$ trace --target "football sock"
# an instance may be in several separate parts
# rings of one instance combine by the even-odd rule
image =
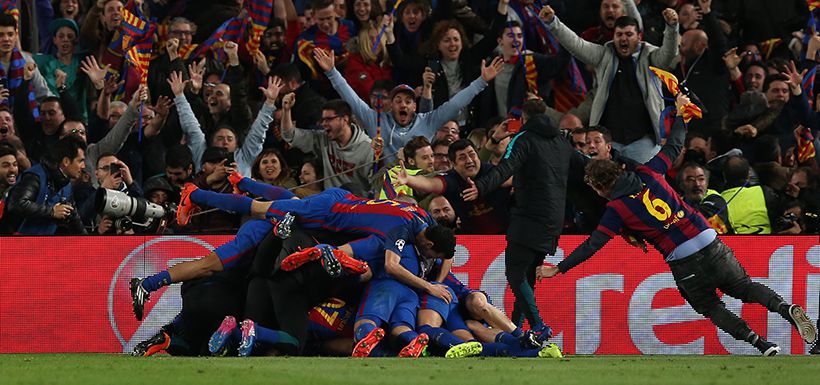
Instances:
[[[521,343],[518,337],[506,332],[502,332],[497,334],[495,338],[495,342],[504,344],[508,345],[512,347],[520,347]]]
[[[419,332],[428,334],[430,341],[443,348],[446,349],[465,342],[465,341],[457,337],[447,330],[439,327],[433,327],[429,325],[424,325],[418,328]]]
[[[237,184],[241,191],[245,191],[269,201],[284,199],[290,199],[296,196],[288,190],[281,187],[255,181],[249,178],[245,177]]]
[[[163,271],[153,275],[145,278],[142,282],[142,286],[145,290],[149,292],[153,292],[164,286],[170,285],[172,283],[170,274],[167,270],[163,270]]]
[[[287,344],[295,346],[298,346],[298,341],[292,336],[284,331],[274,330],[263,327],[256,324],[255,326],[257,341],[263,343],[272,345],[275,344]]]
[[[366,337],[371,331],[377,329],[376,325],[368,322],[364,322],[355,329],[354,333],[354,337],[356,342],[360,341]]]
[[[405,346],[407,345],[415,339],[418,335],[415,331],[409,330],[398,335],[397,337],[404,347]]]
[[[190,194],[191,201],[197,204],[217,208],[237,214],[242,215],[251,214],[251,205],[253,200],[251,198],[239,195],[227,194],[222,194],[210,191],[206,191],[202,189],[197,189]]]
[[[523,331],[520,327],[516,327],[516,329],[509,333],[515,337],[520,337],[523,335]]]

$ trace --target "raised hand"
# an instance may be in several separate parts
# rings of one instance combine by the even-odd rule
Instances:
[[[403,160],[400,160],[400,169],[398,170],[393,178],[392,185],[395,187],[399,187],[407,185],[408,181],[408,174]],[[377,139],[381,139],[380,137]]]
[[[284,86],[283,82],[280,78],[276,77],[269,77],[267,87],[259,87],[260,90],[266,98],[265,105],[273,106],[280,92]]]
[[[676,26],[678,22],[678,15],[676,11],[674,9],[670,8],[666,8],[663,12],[663,16],[664,18],[666,23],[671,26]]]
[[[546,23],[550,23],[554,20],[555,14],[554,10],[549,5],[545,5],[541,10],[539,14],[539,18]]]
[[[0,87],[0,104],[1,104],[5,103],[8,98],[9,98],[10,92],[8,89],[1,86]]]
[[[105,80],[103,91],[104,94],[109,96],[111,95],[124,85],[125,81],[118,81],[119,77],[115,75],[111,75],[108,79]]]
[[[739,63],[741,62],[741,58],[736,54],[737,48],[735,47],[726,52],[722,57],[726,67],[728,70],[732,70],[738,67]]]
[[[131,107],[138,108],[140,103],[148,100],[148,88],[145,86],[140,86],[134,94],[130,102]]]
[[[330,71],[334,67],[335,63],[335,56],[332,52],[330,54],[321,48],[315,48],[313,51],[314,58],[319,66],[325,71]]]
[[[153,108],[157,115],[157,119],[164,119],[169,115],[170,111],[174,104],[172,100],[163,95],[158,98],[157,103],[153,107]]]
[[[37,66],[35,62],[27,62],[24,67],[24,80],[28,81],[32,79],[34,75],[37,70]]]
[[[234,66],[239,65],[238,51],[239,45],[235,42],[230,41],[226,42],[223,48],[224,51],[228,57],[229,61],[229,65]]]
[[[268,75],[270,71],[270,67],[268,66],[267,59],[264,54],[260,50],[256,50],[253,56],[254,63],[259,71],[264,75]]]
[[[82,61],[80,65],[81,70],[87,75],[96,89],[101,90],[106,86],[106,77],[110,65],[106,65],[105,67],[100,67],[95,57],[93,56],[87,56]]]
[[[180,40],[176,38],[172,38],[167,41],[166,46],[166,52],[168,53],[169,57],[172,61],[178,57],[179,41]]]
[[[392,16],[387,14],[382,17],[382,24],[381,28],[384,28],[384,34],[385,44],[389,45],[395,43],[394,26],[394,20]]]
[[[683,93],[679,93],[676,97],[676,99],[675,103],[677,111],[677,115],[682,116],[683,112],[685,106],[691,103],[690,99],[684,94]]]
[[[203,84],[203,79],[205,71],[206,63],[206,58],[202,58],[199,62],[195,62],[191,63],[188,67],[190,79],[191,90],[194,94],[198,94]]]
[[[486,82],[490,82],[496,77],[503,67],[504,61],[500,56],[494,58],[490,65],[486,66],[485,60],[482,60],[481,71],[481,76]]]
[[[55,85],[59,88],[64,86],[67,79],[67,73],[59,69],[56,69],[54,74],[55,76]]]
[[[183,96],[184,92],[185,82],[181,73],[176,71],[170,73],[170,75],[167,81],[175,97]]]
[[[291,110],[295,104],[296,99],[295,97],[295,93],[291,92],[283,96],[282,102],[282,106],[283,110]]]
[[[783,75],[788,77],[789,79],[787,82],[793,95],[797,96],[802,94],[802,82],[804,77],[808,70],[798,71],[794,62],[795,61],[790,61],[789,65],[787,66],[786,71],[781,73]]]
[[[423,80],[423,87],[426,88],[432,88],[434,81],[435,83],[436,75],[430,67],[425,67],[425,69],[423,75],[422,74]]]

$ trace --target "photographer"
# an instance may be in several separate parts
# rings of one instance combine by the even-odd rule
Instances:
[[[88,228],[95,228],[102,225],[102,217],[98,220],[95,208],[95,199],[98,189],[103,188],[123,192],[132,197],[139,198],[143,197],[143,191],[139,185],[133,178],[129,167],[112,153],[105,153],[100,155],[95,166],[94,176],[100,183],[100,188],[94,188],[90,187],[77,192],[78,209],[84,225]]]
[[[225,193],[233,191],[228,181],[227,176],[236,169],[236,163],[233,158],[234,153],[230,153],[225,148],[213,146],[206,149],[202,156],[201,170],[196,176],[193,183],[201,189]],[[185,231],[201,233],[228,233],[237,231],[240,224],[240,216],[223,211],[215,211],[193,217],[191,223],[185,227]]]

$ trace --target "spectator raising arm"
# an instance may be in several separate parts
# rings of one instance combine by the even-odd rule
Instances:
[[[179,117],[181,129],[187,137],[187,145],[193,156],[193,162],[195,170],[198,171],[201,166],[201,159],[206,147],[206,142],[204,133],[202,132],[200,124],[193,112],[184,94],[185,84],[181,73],[177,72],[172,72],[168,81],[174,96],[174,103],[176,106]]]

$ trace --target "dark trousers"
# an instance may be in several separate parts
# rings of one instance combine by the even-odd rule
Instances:
[[[210,355],[207,344],[211,335],[219,326],[225,316],[231,315],[240,320],[243,318],[243,305],[245,301],[246,285],[245,277],[247,270],[233,270],[220,272],[210,277],[187,282],[183,284],[182,295],[183,306],[181,311],[184,326],[182,331],[175,330],[176,333],[180,333],[189,346],[191,355]]]
[[[737,260],[732,250],[718,238],[702,250],[684,259],[670,262],[669,264],[676,283],[681,294],[695,311],[708,318],[719,328],[739,340],[748,340],[752,330],[745,321],[725,308],[725,303],[717,296],[716,289],[720,289],[723,293],[747,303],[759,303],[770,311],[782,313],[785,302],[778,294],[765,285],[752,281],[745,270]]]
[[[543,322],[536,304],[534,295],[535,283],[535,271],[537,267],[543,264],[545,253],[521,244],[508,241],[505,253],[505,272],[508,283],[515,297],[514,308],[511,319],[517,326],[522,326],[525,316],[531,327],[542,324]]]

